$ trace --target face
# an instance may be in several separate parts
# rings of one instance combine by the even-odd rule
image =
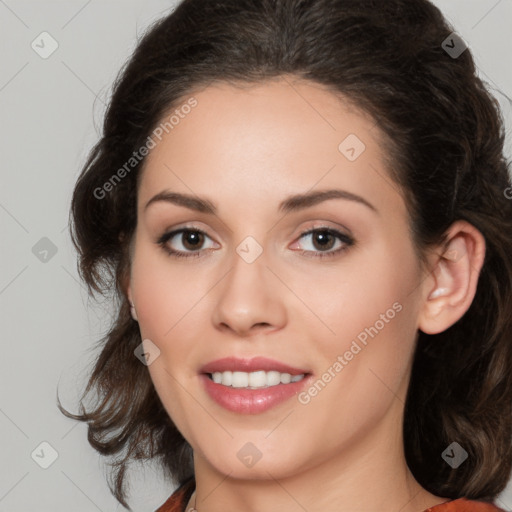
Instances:
[[[192,95],[198,103],[165,134],[148,155],[138,193],[138,217],[128,292],[136,308],[142,338],[148,351],[158,355],[148,368],[158,394],[170,417],[194,449],[196,459],[212,470],[242,478],[285,477],[329,461],[343,460],[376,442],[401,442],[401,419],[418,325],[420,266],[413,247],[405,201],[387,172],[380,134],[373,120],[317,84],[283,78],[238,89],[228,84],[212,85]],[[197,203],[183,201],[170,193],[190,195]]]

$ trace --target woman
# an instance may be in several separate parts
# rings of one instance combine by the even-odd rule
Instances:
[[[435,512],[500,510],[493,501],[505,487],[512,467],[512,324],[512,207],[506,192],[511,185],[503,152],[503,126],[497,105],[478,78],[470,51],[428,0],[186,0],[147,31],[116,83],[105,120],[103,137],[93,149],[76,185],[71,210],[73,241],[79,253],[79,271],[92,292],[115,291],[119,307],[83,396],[95,388],[100,394],[94,409],[70,416],[89,423],[89,443],[102,454],[118,456],[114,494],[125,507],[124,476],[129,460],[158,458],[178,489],[158,511],[294,510]]]

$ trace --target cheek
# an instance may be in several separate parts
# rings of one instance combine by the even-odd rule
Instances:
[[[318,287],[308,295],[308,304],[314,309],[331,332],[322,326],[318,329],[327,334],[317,337],[317,349],[321,356],[322,366],[338,375],[330,389],[337,392],[328,400],[346,400],[348,409],[363,403],[371,403],[380,408],[387,395],[392,398],[394,393],[398,391],[409,368],[415,345],[419,301],[418,297],[419,269],[413,249],[406,241],[399,245],[399,241],[391,239],[358,255],[357,264],[347,266],[347,270],[341,270],[337,279],[323,282],[323,291]],[[350,396],[359,398],[352,402]]]
[[[351,255],[334,269],[316,274],[313,278],[311,273],[295,277],[294,291],[300,296],[306,298],[306,302],[312,312],[316,313],[319,337],[322,345],[338,351],[361,333],[360,339],[364,342],[365,336],[369,338],[368,330],[375,334],[377,329],[379,338],[410,339],[415,330],[416,300],[420,273],[414,252],[408,241],[400,242],[391,236],[389,239],[383,238]]]
[[[173,327],[178,321],[193,304],[194,289],[189,286],[184,286],[183,280],[184,276],[180,266],[173,265],[166,256],[163,250],[146,240],[142,240],[136,247],[132,264],[131,279],[132,290],[142,335],[147,338],[159,340],[164,340],[171,336]]]
[[[204,306],[200,300],[206,292],[199,284],[195,285],[193,280],[181,264],[173,264],[159,248],[155,249],[149,241],[145,241],[136,247],[132,263],[131,276],[131,283],[133,298],[136,305],[139,326],[142,339],[149,339],[158,347],[159,355],[148,368],[153,383],[169,415],[177,419],[176,423],[181,424],[180,418],[185,412],[181,405],[187,401],[187,392],[179,385],[192,375],[195,370],[194,364],[189,364],[198,348],[195,342],[200,334],[197,326],[206,324]]]

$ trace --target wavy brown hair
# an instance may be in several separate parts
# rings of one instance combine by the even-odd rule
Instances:
[[[148,28],[114,83],[100,139],[91,150],[74,189],[70,213],[70,235],[78,253],[78,270],[91,295],[110,294],[115,306],[115,318],[108,333],[95,346],[100,350],[76,416],[59,407],[66,416],[88,423],[88,441],[101,454],[114,457],[112,493],[127,508],[124,480],[129,461],[158,458],[166,475],[179,484],[193,477],[192,449],[166,414],[145,367],[133,354],[141,339],[139,325],[130,317],[126,288],[130,265],[130,244],[136,225],[137,190],[144,158],[107,193],[97,191],[140,149],[159,122],[191,94],[215,81],[248,85],[288,75],[322,84],[373,117],[385,137],[391,177],[403,191],[409,208],[412,236],[421,261],[429,246],[443,242],[446,229],[459,218],[470,222],[484,235],[487,249],[474,300],[466,314],[447,331],[435,335],[419,334],[405,409],[403,429],[406,461],[419,484],[437,496],[492,501],[506,486],[512,466],[512,204],[505,192],[511,185],[504,153],[504,122],[496,101],[478,76],[470,49],[453,59],[441,45],[454,30],[434,5],[425,0],[184,0],[171,13]],[[469,458],[455,470],[440,455],[455,440],[469,453]],[[88,411],[82,402],[92,389],[98,394]]]

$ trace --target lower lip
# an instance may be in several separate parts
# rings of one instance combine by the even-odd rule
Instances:
[[[257,389],[234,388],[215,383],[206,374],[201,374],[200,377],[207,392],[212,399],[218,404],[228,410],[233,412],[245,414],[256,414],[264,412],[289,399],[300,392],[305,386],[311,375],[307,375],[300,381],[287,384],[281,384],[265,388]]]

